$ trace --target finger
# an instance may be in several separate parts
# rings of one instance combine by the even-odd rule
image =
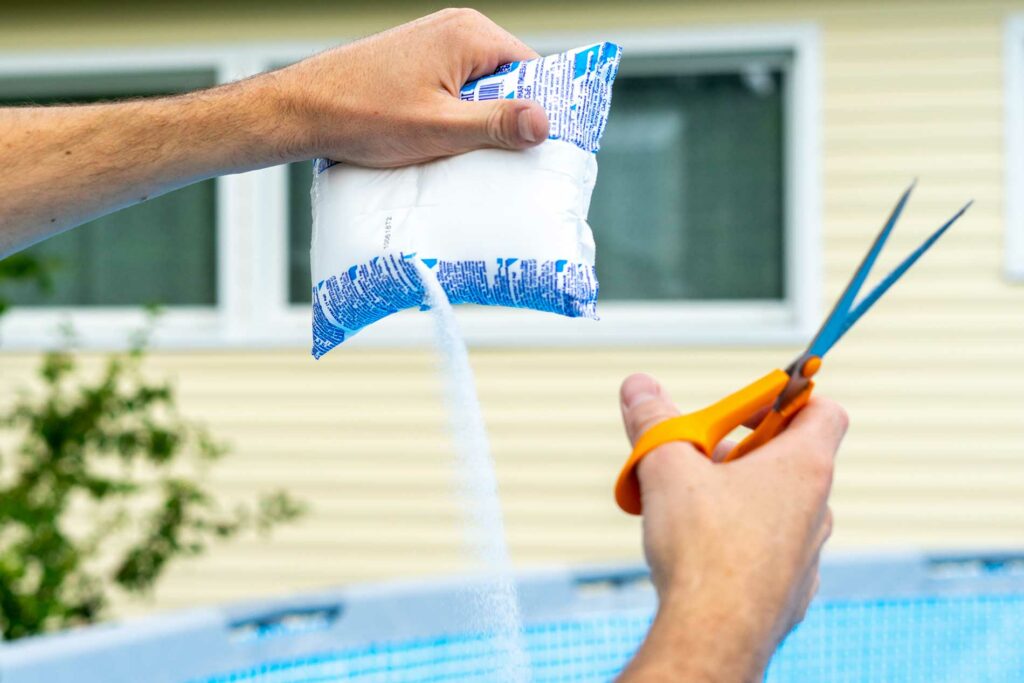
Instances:
[[[686,442],[674,442],[661,445],[654,449],[639,462],[636,471],[641,495],[642,507],[645,512],[658,509],[671,500],[677,500],[700,485],[701,478],[708,468],[713,467],[712,463],[691,444]]]
[[[811,579],[808,583],[806,594],[805,594],[801,611],[800,618],[797,623],[802,620],[805,615],[807,610],[817,594],[820,587],[820,558],[817,557],[810,571],[810,575]]]
[[[538,58],[539,54],[520,40],[486,17],[481,14],[482,21],[478,27],[476,44],[480,47],[476,53],[469,80],[492,74],[500,66],[514,62]]]
[[[493,73],[500,66],[516,61],[534,59],[540,55],[477,10],[469,9],[447,9],[433,15],[443,22],[449,22],[451,43],[463,47],[460,51],[465,57],[465,80],[471,80]]]
[[[679,494],[682,483],[698,475],[696,469],[710,465],[709,461],[697,451],[692,444],[683,442],[664,443],[655,448],[640,461],[636,469],[644,511],[659,508],[663,500]],[[661,385],[651,376],[641,373],[630,376],[623,382],[620,392],[620,404],[625,428],[631,444],[635,445],[640,436],[654,426],[679,414],[674,404]]]
[[[832,511],[830,506],[826,506],[821,523],[818,529],[816,543],[817,551],[819,554],[832,533],[834,521]]]
[[[495,30],[481,40],[482,48],[476,54],[470,69],[468,80],[472,80],[492,74],[500,67],[506,64],[538,58],[540,55],[530,47],[496,25],[492,24]]]
[[[790,618],[787,633],[796,627],[805,618],[806,613],[818,591],[820,584],[820,577],[819,558],[816,557],[812,565],[801,582],[799,588],[800,593],[797,596],[797,602]]]
[[[790,457],[794,455],[815,458],[826,457],[830,460],[835,456],[848,428],[849,420],[845,410],[837,403],[829,399],[817,397],[812,399],[796,416],[793,421],[782,433],[760,449],[765,453],[773,453],[777,456]]]
[[[849,425],[849,419],[845,410],[836,402],[830,399],[821,397],[816,397],[811,399],[807,406],[797,414],[790,426],[794,431],[807,434],[838,446],[845,435]]]
[[[444,105],[448,113],[444,134],[451,151],[455,154],[482,148],[497,148],[513,150],[531,147],[547,139],[549,124],[545,110],[535,101],[518,99],[477,102],[464,102],[452,99]]]
[[[711,460],[716,463],[721,463],[731,450],[736,446],[736,442],[731,440],[724,440],[715,447]]]
[[[809,586],[806,597],[806,604],[804,608],[804,613],[816,596],[820,588],[821,579],[820,578],[820,555],[817,556],[811,569],[811,573],[812,579]]]
[[[669,418],[677,416],[679,412],[659,383],[650,375],[639,373],[626,378],[620,389],[620,405],[625,429],[631,445],[635,445],[638,438],[651,427]]]

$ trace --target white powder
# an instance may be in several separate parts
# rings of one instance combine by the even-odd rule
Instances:
[[[426,300],[433,315],[451,431],[456,454],[457,477],[466,526],[468,547],[485,578],[477,590],[475,622],[467,626],[493,638],[497,656],[494,674],[488,674],[488,680],[519,683],[529,680],[529,667],[523,641],[517,593],[508,549],[493,460],[465,343],[460,334],[451,304],[433,273],[417,261],[417,266],[426,291]]]

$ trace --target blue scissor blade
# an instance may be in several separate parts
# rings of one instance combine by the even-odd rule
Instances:
[[[867,295],[857,305],[847,318],[843,327],[835,341],[842,337],[871,307],[882,296],[964,213],[972,205],[973,199],[965,205],[902,262]]]
[[[807,353],[813,356],[823,357],[848,327],[847,321],[854,302],[861,288],[894,226],[901,214],[908,199],[916,184],[916,179],[904,192],[841,296],[824,322],[808,348]]]

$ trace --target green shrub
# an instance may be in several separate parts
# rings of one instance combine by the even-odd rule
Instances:
[[[175,393],[169,384],[147,380],[141,371],[146,340],[141,334],[130,351],[109,356],[98,377],[82,369],[76,356],[68,350],[45,353],[38,371],[40,382],[34,389],[24,388],[0,414],[0,476],[0,631],[8,640],[101,619],[117,586],[132,595],[150,591],[174,559],[201,555],[213,540],[230,538],[246,530],[264,532],[301,514],[301,506],[282,491],[265,495],[248,504],[227,508],[203,482],[205,469],[226,454],[226,448],[201,426],[179,415]],[[43,277],[28,263],[13,269],[24,277]]]

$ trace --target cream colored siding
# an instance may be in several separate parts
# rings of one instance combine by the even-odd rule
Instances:
[[[1003,26],[1009,12],[1024,11],[1024,2],[653,2],[630,3],[503,3],[479,7],[520,34],[601,29],[612,40],[619,29],[796,23],[818,24],[822,51],[824,305],[831,303],[905,184],[917,176],[921,183],[889,248],[905,253],[969,197],[978,201],[970,213],[828,358],[819,389],[844,403],[853,422],[836,477],[834,549],[1024,546],[1024,290],[1003,280]],[[194,562],[177,564],[151,603],[124,607],[136,610],[273,594],[350,581],[445,572],[466,567],[434,362],[429,351],[370,351],[343,348],[314,363],[305,351],[162,353],[151,361],[152,372],[174,376],[186,409],[232,442],[235,454],[213,473],[218,488],[231,497],[283,485],[312,504],[304,522],[264,539],[238,541]],[[627,373],[641,369],[658,375],[684,408],[696,408],[788,361],[796,348],[744,349],[647,348],[640,344],[625,349],[475,350],[473,360],[496,457],[513,556],[522,565],[640,558],[638,523],[613,507],[610,486],[627,449],[618,422],[617,385]],[[347,5],[278,6],[237,14],[209,3],[149,18],[141,8],[125,9],[117,22],[89,15],[61,22],[47,13],[14,16],[0,25],[0,50],[230,40],[318,40],[366,33],[427,11],[414,3],[388,5],[389,9],[349,9]],[[0,354],[3,392],[12,392],[33,360],[28,355]]]

